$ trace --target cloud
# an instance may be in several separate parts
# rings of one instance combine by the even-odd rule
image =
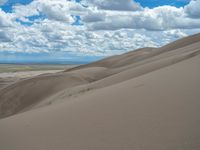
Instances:
[[[187,35],[187,34],[178,29],[179,30],[170,30],[164,31],[164,34],[169,37],[180,38],[186,37]]]
[[[24,20],[25,17],[28,17],[38,15],[44,16],[50,20],[61,21],[68,23],[72,23],[75,21],[72,15],[80,15],[86,9],[79,3],[77,3],[73,1],[59,0],[34,0],[34,1],[27,5],[17,5],[13,7],[13,11],[16,16],[17,17]]]
[[[188,34],[183,31],[179,29],[174,29],[176,30],[168,30],[163,32],[163,35],[164,43],[170,43],[170,42],[175,40],[178,39],[188,36]]]
[[[17,4],[13,6],[13,10],[12,11],[15,15],[15,16],[19,18],[26,17],[34,15],[38,15],[39,14],[38,7],[39,7],[38,5],[38,1],[35,1],[31,2],[31,3],[27,5]]]
[[[8,1],[6,0],[0,0],[0,6],[6,3]]]
[[[1,31],[0,32],[0,42],[11,42],[11,38],[9,37],[10,36],[5,33],[6,32]]]
[[[198,0],[192,0],[188,5],[184,7],[185,11],[188,15],[189,17],[196,18],[200,18],[200,1]]]
[[[92,12],[83,17],[84,18],[90,18],[91,15],[93,19],[94,18],[98,18],[100,17],[102,18],[98,20],[98,23],[95,19],[93,22],[91,18],[89,21],[87,19],[83,19],[83,20],[86,24],[89,30],[109,30],[130,29],[140,29],[153,30],[162,31],[172,29],[183,29],[200,28],[200,19],[196,18],[196,19],[188,17],[187,17],[183,8],[178,8],[171,6],[161,6],[152,9],[146,8],[145,7],[142,11],[126,12],[101,11],[99,9],[98,13],[92,13]],[[100,15],[104,13],[104,16]],[[99,17],[94,17],[97,16]]]
[[[95,22],[105,21],[104,20],[106,16],[107,15],[103,12],[95,11],[88,11],[87,15],[83,15],[81,18],[83,22],[91,23],[90,22],[92,23]]]
[[[132,0],[108,0],[110,1],[106,0],[82,0],[82,4],[90,6],[94,6],[99,8],[100,9],[109,10],[126,11],[133,11],[141,9],[141,8],[140,4],[135,2]]]
[[[79,55],[102,56],[107,56],[115,54],[118,54],[138,48],[145,47],[156,47],[160,46],[187,35],[200,32],[200,18],[192,16],[186,11],[186,7],[190,7],[191,3],[187,6],[178,8],[171,6],[162,6],[150,9],[151,8],[143,8],[138,4],[133,1],[125,0],[108,0],[87,0],[87,2],[91,2],[89,6],[82,5],[84,2],[78,3],[73,0],[69,1],[63,0],[35,0],[26,5],[17,4],[9,14],[0,9],[0,51],[5,51],[29,53],[45,53],[54,54],[61,53]],[[82,23],[74,25],[77,20]],[[80,20],[75,17],[80,15]]]
[[[71,15],[66,13],[65,11],[66,11],[64,7],[61,7],[63,6],[58,4],[54,5],[49,5],[48,3],[44,3],[41,7],[40,10],[43,14],[47,16],[48,19],[52,20],[61,21],[65,21],[69,23],[75,22],[74,21],[74,20],[71,16]]]
[[[8,27],[12,25],[12,20],[11,22],[12,18],[12,15],[10,14],[8,14],[1,10],[1,7],[0,10],[0,27],[3,28]]]

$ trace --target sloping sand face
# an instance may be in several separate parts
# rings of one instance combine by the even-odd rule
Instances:
[[[21,150],[25,149],[32,150],[67,150],[130,150],[144,150],[148,149],[157,150],[196,150],[200,149],[200,132],[199,128],[200,124],[200,107],[200,71],[199,67],[200,61],[200,35],[196,35],[182,40],[184,41],[193,40],[188,42],[190,44],[180,46],[181,40],[176,43],[172,43],[173,50],[164,48],[156,49],[151,49],[149,53],[147,49],[140,50],[142,54],[138,51],[106,59],[102,61],[84,66],[78,67],[63,73],[55,74],[55,82],[52,81],[52,77],[46,76],[39,77],[15,84],[12,88],[18,92],[17,89],[25,84],[27,88],[26,94],[28,98],[30,80],[36,80],[41,88],[54,86],[58,87],[51,94],[46,91],[48,97],[38,100],[31,108],[29,104],[24,105],[23,109],[29,107],[29,111],[8,117],[0,120],[0,149],[7,150]],[[48,106],[44,104],[41,108],[35,107],[45,101],[52,102]],[[0,99],[1,101],[16,101],[11,99]],[[73,76],[79,77],[75,81],[71,79]],[[37,89],[33,85],[30,89]],[[79,82],[76,86],[74,81]],[[11,94],[15,95],[15,91]],[[133,60],[128,57],[133,57]]]

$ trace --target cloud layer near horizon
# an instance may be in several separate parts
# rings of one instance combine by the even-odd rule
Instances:
[[[81,2],[61,0],[35,0],[26,5],[17,4],[13,6],[12,11],[7,13],[0,9],[0,51],[23,52],[30,53],[43,52],[41,53],[58,52],[64,52],[73,53],[79,55],[109,55],[116,54],[142,47],[155,47],[163,45],[173,40],[192,34],[200,32],[200,1],[192,0],[188,5],[179,8],[172,6],[161,6],[150,9],[142,7],[140,4],[130,0],[82,0]],[[5,0],[0,0],[0,5],[4,4]]]

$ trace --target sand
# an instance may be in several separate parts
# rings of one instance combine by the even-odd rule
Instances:
[[[200,33],[177,41],[160,48],[146,48],[130,52],[122,55],[110,57],[100,61],[66,70],[67,71],[52,74],[42,75],[14,83],[0,91],[0,149],[5,150],[112,150],[196,150],[200,149],[200,132],[199,128],[200,124],[200,89]]]
[[[28,78],[34,77],[42,74],[46,74],[60,72],[66,69],[67,67],[68,69],[76,66],[78,65],[63,65],[39,64],[4,64],[0,64],[0,89],[1,89],[6,86],[23,79]]]
[[[0,73],[0,89],[15,82],[28,78],[34,77],[39,75],[46,74],[54,73],[62,71],[63,70],[48,70],[44,71],[27,71],[11,72],[4,72]]]

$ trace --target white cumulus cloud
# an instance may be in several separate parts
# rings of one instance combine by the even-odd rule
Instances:
[[[200,0],[193,0],[186,6],[184,7],[186,8],[184,8],[189,17],[196,18],[200,18]]]
[[[82,0],[82,4],[90,6],[95,6],[99,8],[100,9],[109,10],[126,11],[133,11],[141,9],[141,8],[140,4],[135,2],[132,0]]]

